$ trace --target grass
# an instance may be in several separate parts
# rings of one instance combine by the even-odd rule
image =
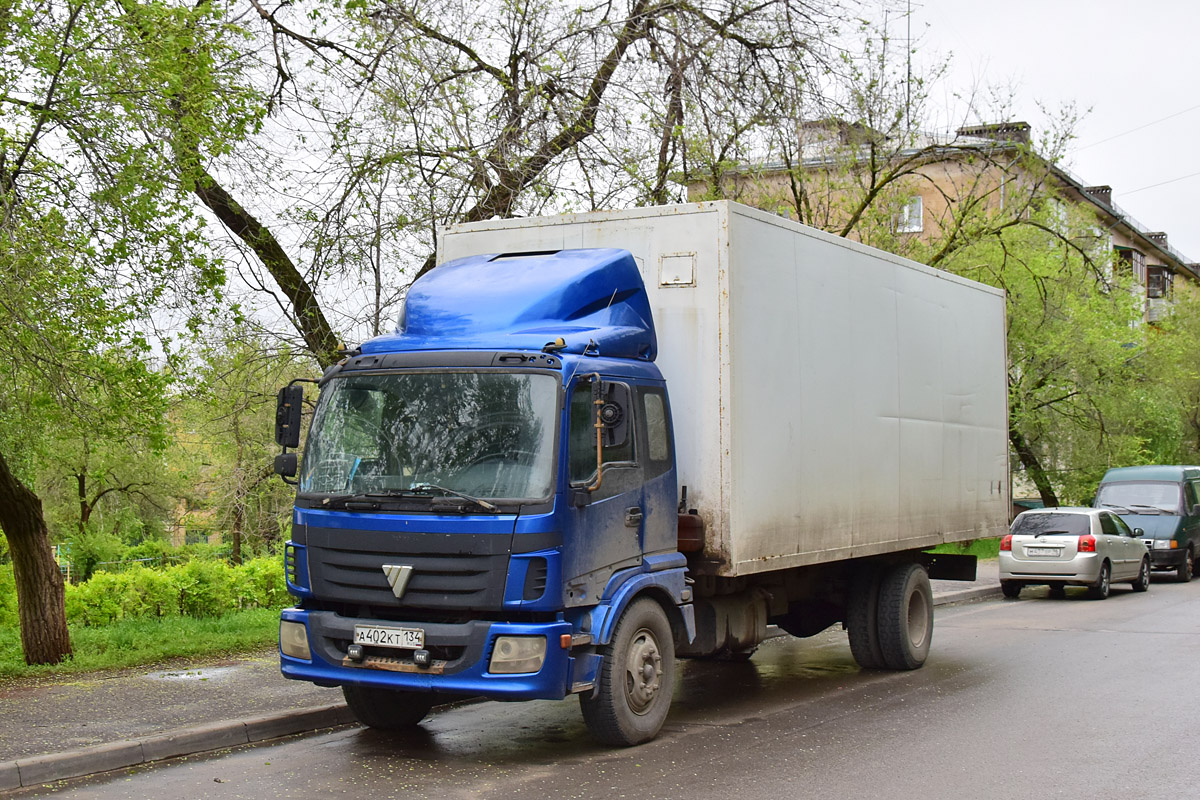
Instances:
[[[275,609],[249,609],[211,618],[198,618],[175,616],[156,619],[126,619],[107,626],[93,628],[72,626],[70,632],[74,657],[60,664],[31,666],[25,664],[18,632],[15,628],[0,628],[0,680],[53,676],[147,665],[178,658],[219,656],[250,651],[274,644],[278,634],[279,611]]]
[[[932,549],[933,553],[959,554],[974,555],[981,559],[988,559],[998,557],[1000,538],[996,537],[941,545]]]

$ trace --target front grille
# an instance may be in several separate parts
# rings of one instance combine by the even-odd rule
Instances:
[[[368,605],[394,609],[462,609],[481,610],[501,607],[508,566],[509,535],[473,534],[452,535],[338,530],[309,528],[307,553],[312,590],[319,600],[335,603]],[[396,597],[383,569],[384,564],[411,567],[412,571],[401,597]]]

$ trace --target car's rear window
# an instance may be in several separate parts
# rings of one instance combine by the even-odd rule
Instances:
[[[1082,535],[1090,533],[1090,516],[1083,514],[1055,513],[1041,513],[1037,514],[1023,514],[1015,520],[1011,532],[1015,534],[1038,535],[1055,534]]]

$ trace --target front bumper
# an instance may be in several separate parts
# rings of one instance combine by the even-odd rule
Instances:
[[[456,695],[479,695],[499,699],[560,699],[569,694],[577,660],[560,643],[562,635],[572,633],[569,622],[527,623],[505,623],[482,620],[463,623],[398,623],[393,621],[347,618],[330,611],[309,611],[285,608],[280,617],[285,621],[305,624],[312,658],[305,660],[281,654],[281,670],[284,677],[326,685],[355,685]],[[348,660],[346,653],[356,623],[394,627],[419,627],[425,631],[425,647],[434,657],[428,668],[416,665],[411,659],[411,651],[368,647],[362,664]],[[496,637],[504,635],[547,637],[546,657],[539,671],[533,673],[491,675],[487,669]]]
[[[1181,548],[1177,549],[1150,550],[1153,569],[1176,569],[1186,561],[1186,551]]]

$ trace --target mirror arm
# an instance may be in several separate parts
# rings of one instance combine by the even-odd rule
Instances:
[[[593,400],[595,420],[594,425],[596,432],[596,459],[597,463],[596,474],[596,481],[592,484],[585,487],[588,493],[594,492],[601,487],[603,476],[602,465],[603,431],[604,427],[599,413],[604,401],[600,373],[594,373],[591,377],[593,384]]]

